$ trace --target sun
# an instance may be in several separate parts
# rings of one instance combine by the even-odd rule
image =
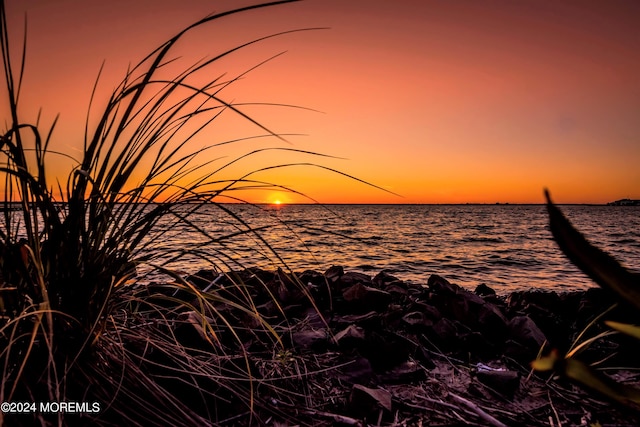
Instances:
[[[280,207],[285,205],[289,203],[290,199],[287,194],[285,194],[282,192],[274,192],[270,194],[269,194],[265,202],[271,205],[276,207]]]

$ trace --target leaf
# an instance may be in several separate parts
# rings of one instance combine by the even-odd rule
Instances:
[[[539,371],[549,371],[553,369],[559,360],[558,353],[554,350],[549,356],[541,357],[531,362],[531,366],[534,370]]]
[[[626,404],[633,403],[640,404],[640,390],[617,382],[593,369],[592,367],[576,359],[570,358],[564,360],[564,373],[567,377],[576,381],[621,403]]]
[[[547,199],[547,207],[550,219],[550,228],[555,240],[568,258],[580,269],[601,287],[614,291],[626,301],[640,309],[640,275],[631,273],[610,255],[589,243],[585,237],[575,228],[571,224],[557,207],[551,201],[549,192],[545,190],[545,195]]]
[[[606,321],[605,324],[611,328],[615,330],[635,338],[640,340],[640,326],[623,323],[612,321]]]

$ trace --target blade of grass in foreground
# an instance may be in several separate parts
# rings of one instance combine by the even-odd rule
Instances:
[[[589,243],[581,233],[575,229],[558,208],[552,203],[549,193],[545,190],[545,195],[547,199],[547,208],[549,213],[551,230],[556,241],[567,257],[596,283],[602,287],[618,294],[625,301],[633,305],[640,309],[640,274],[635,274],[627,270],[615,259],[610,255]]]

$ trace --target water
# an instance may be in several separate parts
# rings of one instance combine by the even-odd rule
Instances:
[[[264,227],[258,234],[244,234],[201,248],[202,258],[182,258],[170,266],[184,273],[191,273],[210,266],[203,258],[207,258],[223,268],[235,268],[237,262],[247,266],[274,268],[279,262],[270,252],[264,241],[295,271],[310,269],[323,271],[332,265],[343,265],[346,270],[363,272],[374,275],[383,269],[408,282],[423,283],[434,273],[471,290],[483,282],[501,293],[534,288],[562,291],[584,289],[594,285],[566,259],[552,239],[545,207],[538,205],[334,205],[330,206],[284,205],[276,207],[226,206],[233,215],[255,227]],[[640,270],[640,207],[592,206],[560,206],[563,212],[593,243],[611,254],[634,271]],[[196,213],[189,213],[188,218],[213,236],[225,236],[243,229],[230,215],[212,206]],[[157,247],[173,248],[195,247],[203,238],[183,227],[172,227],[169,233],[154,243]]]

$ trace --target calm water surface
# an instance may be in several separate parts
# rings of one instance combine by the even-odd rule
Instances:
[[[186,273],[191,273],[213,262],[220,266],[234,267],[236,262],[249,266],[272,268],[279,262],[265,245],[266,241],[294,271],[312,269],[323,271],[332,265],[343,265],[347,270],[364,272],[373,275],[384,269],[404,280],[416,283],[425,283],[430,274],[435,273],[470,289],[483,282],[502,293],[533,288],[540,288],[561,291],[587,288],[594,285],[586,277],[568,262],[551,237],[545,206],[536,205],[335,205],[329,206],[289,205],[276,207],[226,206],[232,214],[261,230],[258,234],[242,233],[243,228],[229,213],[212,206],[195,213],[186,212],[188,218],[212,236],[223,237],[216,244],[201,247],[202,258],[183,258],[170,266]],[[572,206],[560,206],[571,222],[595,244],[610,253],[632,270],[640,271],[640,207],[590,206]],[[195,247],[204,239],[185,228],[173,227],[170,232],[154,243],[158,247],[171,247],[177,254],[183,246]]]

